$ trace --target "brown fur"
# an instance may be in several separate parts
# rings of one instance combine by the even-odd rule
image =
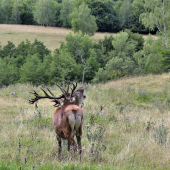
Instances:
[[[75,93],[76,95],[74,103],[69,103],[68,101],[64,101],[64,104],[56,109],[56,110],[53,117],[53,126],[56,133],[56,137],[58,141],[58,152],[59,162],[61,159],[61,153],[62,149],[61,144],[61,139],[66,139],[68,142],[68,160],[70,156],[70,145],[74,146],[73,147],[74,153],[74,159],[76,159],[76,157],[77,145],[78,143],[79,154],[80,162],[81,160],[81,154],[82,150],[81,141],[82,135],[83,115],[83,111],[79,106],[87,96],[83,95],[84,91],[84,88],[79,88]],[[74,136],[76,136],[77,140],[77,144],[74,139]]]

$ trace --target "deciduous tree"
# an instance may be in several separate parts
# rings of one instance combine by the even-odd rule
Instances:
[[[91,15],[91,11],[85,3],[82,3],[77,10],[76,7],[70,16],[71,16],[71,21],[72,29],[74,32],[78,32],[80,29],[84,35],[85,33],[91,36],[96,32],[97,28],[96,21],[95,17]]]
[[[55,14],[56,6],[57,2],[53,0],[41,0],[37,1],[37,2],[35,6],[34,15],[34,17],[37,22],[38,23],[42,25],[52,25],[54,22]]]
[[[168,0],[145,0],[145,6],[144,4],[145,9],[145,13],[143,13],[140,15],[140,19],[145,26],[152,30],[156,29],[154,28],[156,27],[161,35],[164,39],[165,44],[167,49],[169,49],[169,43],[170,29],[169,24],[170,26],[170,1]]]

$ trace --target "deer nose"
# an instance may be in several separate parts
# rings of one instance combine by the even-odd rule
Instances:
[[[81,103],[81,109],[84,105],[84,102]]]

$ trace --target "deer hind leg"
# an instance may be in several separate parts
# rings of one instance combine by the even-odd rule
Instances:
[[[61,139],[56,133],[56,137],[58,142],[58,158],[60,162],[61,160],[61,154],[62,148],[61,143]]]
[[[82,147],[81,142],[82,130],[82,126],[80,126],[78,133],[76,135],[78,145],[79,153],[79,159],[81,162],[81,159]]]
[[[73,146],[74,156],[74,160],[76,160],[76,159],[77,145],[74,139],[72,139],[74,138],[70,136],[69,138],[68,136],[68,160],[70,160],[70,146]]]
[[[77,145],[75,141],[74,140],[73,138],[73,143],[72,144],[74,152],[74,160],[76,160],[77,149]]]

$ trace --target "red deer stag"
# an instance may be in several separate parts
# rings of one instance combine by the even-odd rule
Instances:
[[[56,84],[60,89],[62,93],[63,94],[58,97],[54,96],[54,94],[47,88],[48,92],[52,95],[50,95],[42,88],[41,88],[45,95],[46,96],[42,96],[35,92],[31,92],[36,97],[33,99],[29,100],[29,103],[33,104],[40,99],[46,98],[50,99],[54,99],[51,101],[55,102],[54,106],[58,107],[55,112],[53,118],[53,126],[56,133],[56,137],[58,141],[58,156],[60,162],[61,160],[61,149],[62,151],[61,143],[61,139],[67,139],[68,143],[68,160],[70,157],[70,145],[74,146],[73,147],[74,153],[74,160],[76,157],[77,145],[74,139],[74,135],[76,135],[78,145],[80,161],[81,161],[81,154],[82,150],[81,141],[82,134],[83,114],[83,110],[79,107],[81,104],[84,105],[83,101],[86,97],[86,95],[84,95],[84,87],[80,87],[79,89],[75,91],[76,87],[77,87],[77,83],[71,83],[65,82],[68,84],[67,91],[61,87],[57,84]],[[71,90],[71,93],[69,93],[69,87]],[[70,86],[70,83],[73,86],[72,88]]]

